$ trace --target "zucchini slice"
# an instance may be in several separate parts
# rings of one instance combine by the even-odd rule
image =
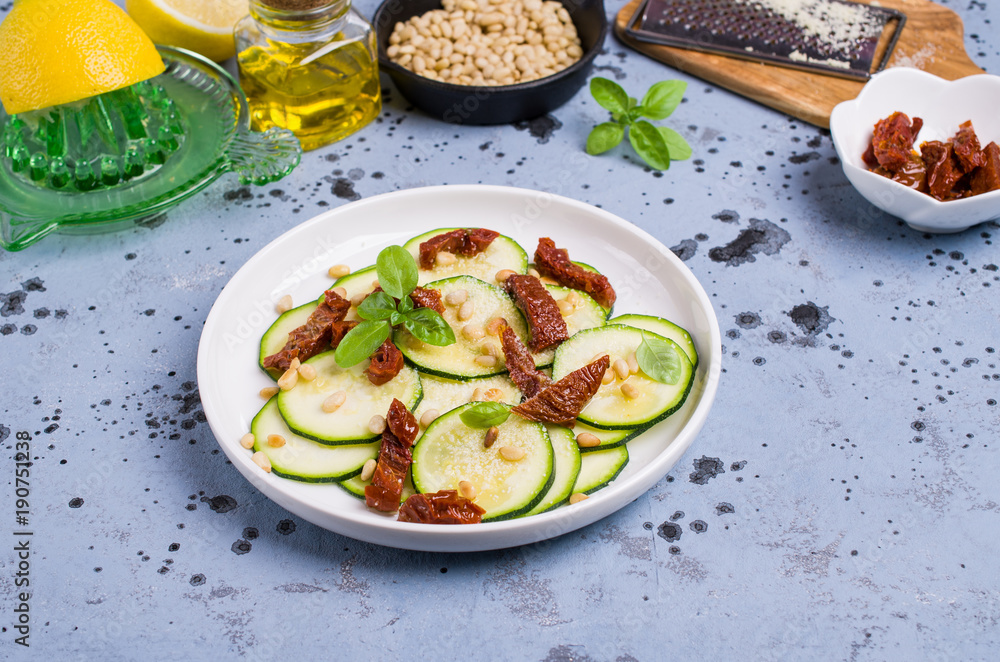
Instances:
[[[499,271],[507,269],[523,274],[527,272],[528,258],[523,248],[509,237],[500,234],[486,250],[473,257],[456,256],[457,261],[449,265],[437,265],[431,270],[420,269],[418,284],[423,285],[430,282],[459,275],[473,276],[491,284],[496,284],[495,276]],[[403,246],[419,262],[419,247],[421,243],[439,235],[458,228],[442,228],[425,233],[407,241]]]
[[[486,430],[469,428],[460,419],[461,412],[473,405],[467,404],[439,417],[427,429],[414,446],[411,473],[414,486],[419,493],[431,493],[446,489],[458,491],[459,481],[470,481],[477,490],[476,503],[487,511],[482,521],[508,519],[530,511],[544,496],[554,480],[554,450],[544,426],[513,415],[499,427],[499,437],[489,449],[483,446]],[[501,448],[514,446],[524,452],[524,457],[517,461],[505,460],[500,453]]]
[[[514,406],[521,401],[522,394],[513,382],[505,375],[465,380],[453,380],[431,375],[422,375],[421,380],[423,396],[414,413],[418,420],[429,410],[435,409],[442,415],[459,406],[472,402],[477,390],[482,390],[484,397],[491,389],[497,389],[504,395],[500,401]]]
[[[318,306],[318,302],[313,301],[289,310],[279,316],[263,335],[261,339],[258,363],[262,370],[276,380],[282,375],[278,371],[265,369],[263,363],[265,358],[278,352],[284,347],[288,340],[288,334],[295,329],[305,324],[308,318]]]
[[[651,331],[663,337],[673,341],[682,348],[695,368],[697,368],[699,359],[692,337],[685,329],[665,319],[648,315],[630,314],[625,314],[608,321],[609,324],[622,324]]]
[[[540,502],[525,515],[534,515],[551,510],[567,502],[573,490],[581,465],[581,451],[576,442],[573,432],[565,427],[554,425],[546,425],[546,430],[549,435],[553,448],[555,460],[555,474],[552,486],[548,489]]]
[[[439,347],[426,344],[418,340],[402,327],[395,329],[393,338],[395,343],[407,358],[422,372],[453,379],[466,379],[504,373],[505,369],[500,340],[490,335],[471,341],[463,332],[464,326],[473,325],[485,330],[490,321],[498,317],[504,318],[523,342],[527,343],[528,332],[526,323],[513,302],[502,289],[470,276],[463,275],[429,283],[426,287],[439,290],[444,298],[454,291],[465,290],[468,294],[467,303],[471,303],[473,314],[468,320],[458,320],[460,305],[446,305],[443,317],[451,325],[456,337],[456,343],[446,347]],[[483,365],[475,360],[483,355],[486,343],[492,343],[498,355],[496,365]]]
[[[578,422],[573,430],[574,436],[584,432],[592,434],[599,438],[601,443],[597,446],[584,448],[580,448],[580,453],[589,453],[608,449],[623,445],[643,432],[646,428],[607,430],[597,428]]]
[[[416,371],[407,366],[391,381],[381,386],[372,385],[363,373],[369,364],[368,359],[346,370],[336,364],[333,351],[327,351],[304,362],[316,369],[317,377],[310,381],[299,379],[294,389],[280,392],[277,397],[280,414],[290,429],[302,436],[329,445],[345,445],[367,443],[379,437],[369,430],[369,420],[376,415],[385,416],[393,398],[397,398],[412,410],[419,402],[422,392],[420,377]],[[340,390],[347,393],[347,401],[332,413],[323,412],[322,405],[324,400]]]
[[[362,500],[365,500],[364,490],[367,485],[370,484],[370,481],[362,481],[360,476],[355,476],[346,480],[340,481],[337,484],[350,494]]]
[[[376,458],[379,452],[380,442],[361,445],[327,446],[299,436],[288,428],[281,416],[276,395],[268,401],[252,421],[251,430],[255,437],[254,451],[261,451],[268,457],[274,474],[287,478],[307,482],[335,482],[348,479],[360,473],[365,462]],[[286,441],[283,446],[276,448],[267,443],[268,435],[279,435]]]
[[[569,298],[576,302],[570,314],[561,314],[566,323],[569,336],[573,335],[578,331],[606,325],[606,312],[594,299],[584,292],[556,285],[544,285],[556,302]],[[556,346],[539,353],[533,353],[533,357],[537,366],[548,366],[552,364]],[[577,295],[571,298],[571,293]]]
[[[604,487],[617,477],[628,463],[629,457],[627,446],[623,445],[612,448],[595,452],[583,454],[580,471],[573,489],[574,493],[590,494]]]
[[[681,366],[681,375],[677,384],[669,385],[655,381],[640,372],[626,379],[639,393],[638,397],[629,398],[620,390],[623,383],[617,379],[601,387],[578,417],[580,421],[597,428],[612,430],[642,428],[647,427],[667,417],[682,406],[693,383],[694,369],[685,352],[671,340],[662,338],[676,349]],[[552,379],[557,381],[571,372],[591,362],[596,355],[608,354],[613,362],[619,358],[627,359],[639,347],[644,334],[658,335],[651,332],[624,325],[609,325],[602,327],[581,331],[563,343],[556,351]]]
[[[336,287],[343,287],[346,292],[344,298],[350,300],[357,295],[370,293],[375,290],[373,284],[378,278],[375,264],[351,273],[336,280],[328,289]],[[345,320],[358,320],[360,319],[356,312],[356,308],[352,307],[345,316]],[[324,294],[321,294],[318,302],[323,300]]]

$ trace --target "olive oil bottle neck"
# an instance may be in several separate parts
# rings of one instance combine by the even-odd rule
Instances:
[[[291,34],[301,37],[307,35],[318,35],[338,30],[346,18],[351,6],[351,0],[249,0],[250,15],[268,32]]]

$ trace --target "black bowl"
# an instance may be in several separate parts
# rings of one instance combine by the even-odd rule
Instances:
[[[529,82],[496,87],[458,85],[428,79],[391,62],[386,52],[389,38],[396,23],[441,7],[440,0],[385,0],[376,11],[373,21],[377,34],[379,67],[388,74],[404,97],[415,106],[435,117],[456,124],[481,125],[505,124],[534,118],[545,114],[564,104],[585,84],[595,58],[604,42],[608,29],[603,0],[561,0],[575,24],[584,53],[580,60],[555,74]]]

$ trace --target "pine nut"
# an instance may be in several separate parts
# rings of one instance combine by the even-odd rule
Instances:
[[[378,279],[376,279],[372,281],[371,286],[373,291],[379,289],[380,287],[380,283]]]
[[[629,369],[630,374],[637,374],[639,371],[639,366],[636,354],[635,352],[629,354],[627,361]]]
[[[247,433],[240,439],[240,443],[243,448],[248,449],[253,448],[256,442],[255,436],[251,433]]]
[[[525,451],[519,447],[513,446],[504,446],[499,449],[499,453],[502,458],[508,461],[514,462],[519,461],[525,457]]]
[[[360,479],[365,482],[370,481],[373,476],[377,466],[377,463],[375,459],[370,459],[365,462],[362,468],[360,475]]]
[[[259,391],[260,397],[264,399],[269,399],[275,396],[280,391],[280,387],[265,387]]]
[[[497,439],[499,435],[499,430],[497,426],[493,426],[488,429],[484,439],[484,448],[490,448],[494,444]]]
[[[629,367],[627,361],[619,358],[613,362],[613,368],[618,378],[624,380],[629,376]]]
[[[635,399],[639,397],[640,393],[638,389],[633,385],[626,382],[621,385],[621,391],[627,398],[631,399]]]
[[[304,364],[299,366],[298,371],[301,378],[307,381],[311,381],[316,378],[317,374],[315,369],[312,365]]]
[[[466,302],[468,298],[468,291],[464,289],[460,289],[448,293],[445,297],[445,301],[450,305],[460,305]]]
[[[333,292],[342,298],[346,299],[347,293],[347,289],[341,286],[333,287]]]
[[[564,299],[556,301],[558,309],[563,317],[567,317],[571,315],[574,310],[574,306]]]
[[[261,451],[257,451],[251,456],[251,460],[266,473],[271,473],[271,464],[267,456]]]
[[[326,413],[333,413],[346,402],[347,395],[345,391],[337,391],[324,400],[321,406],[322,411]]]
[[[458,485],[460,495],[470,500],[474,500],[479,492],[470,481],[461,480]]]
[[[461,305],[458,314],[458,319],[462,321],[466,321],[472,318],[475,311],[474,301],[467,301]]]
[[[559,285],[558,281],[548,277],[543,277],[539,279],[540,281],[543,285]]]
[[[297,384],[298,376],[297,368],[292,368],[290,367],[277,382],[279,388],[283,391],[291,390]]]
[[[492,342],[484,342],[480,348],[481,353],[485,356],[491,356],[495,358],[499,358],[501,351],[499,347],[496,343]]]
[[[376,435],[381,434],[385,431],[387,424],[386,419],[380,415],[375,415],[370,419],[368,427],[371,433]]]
[[[592,448],[600,445],[600,439],[595,435],[587,432],[583,432],[577,435],[576,440],[580,448]]]
[[[487,400],[492,401],[498,402],[504,400],[504,395],[503,391],[497,388],[491,388],[486,391],[485,396]]]
[[[363,302],[368,295],[367,293],[362,293],[351,297],[350,302],[351,306],[356,308]]]
[[[484,338],[486,334],[482,326],[477,324],[469,324],[462,328],[462,335],[469,340],[474,341]]]
[[[485,391],[481,388],[476,388],[472,395],[471,402],[481,402],[486,400],[485,395]]]
[[[475,361],[478,365],[489,368],[497,366],[497,358],[493,356],[485,355],[476,357]]]
[[[422,415],[419,422],[421,426],[425,428],[429,426],[435,420],[440,416],[439,412],[435,409],[429,409]]]
[[[453,254],[449,252],[445,251],[440,251],[436,257],[436,264],[439,266],[449,266],[455,264],[457,261],[457,257]]]
[[[297,370],[301,365],[301,361],[297,357],[292,359],[289,369],[298,371]]]
[[[495,278],[498,283],[504,283],[508,278],[516,273],[515,271],[508,269],[504,269],[496,272]]]
[[[573,493],[569,499],[569,503],[574,505],[588,499],[588,495],[581,493]]]
[[[612,369],[607,369],[602,379],[602,385],[607,385],[611,383],[615,380],[615,375]]]
[[[275,434],[271,434],[267,436],[267,444],[272,447],[277,448],[283,447],[286,443],[286,440],[280,435]]]
[[[342,264],[331,266],[328,271],[328,275],[332,278],[338,279],[345,276],[350,274],[351,270],[349,266]]]
[[[582,303],[582,300],[578,293],[574,290],[571,290],[566,296],[565,300],[571,304],[574,308],[578,306]]]
[[[280,314],[284,313],[293,308],[293,301],[291,295],[286,294],[278,300],[275,306],[276,311]]]
[[[528,275],[530,275],[536,278],[541,278],[541,274],[540,273],[537,269],[533,268],[532,268],[528,270]]]
[[[498,336],[501,334],[503,326],[506,324],[505,319],[497,317],[499,318],[494,318],[488,322],[486,329],[487,333],[492,336]]]

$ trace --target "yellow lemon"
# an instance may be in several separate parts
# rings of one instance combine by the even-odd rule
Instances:
[[[236,55],[233,30],[238,20],[249,14],[248,0],[126,0],[126,10],[157,44],[176,46],[197,52],[213,60],[220,62]]]
[[[15,114],[71,102],[129,86],[162,73],[166,67],[151,40],[123,11],[109,0],[17,0],[6,18],[0,25],[0,100],[8,114]]]

